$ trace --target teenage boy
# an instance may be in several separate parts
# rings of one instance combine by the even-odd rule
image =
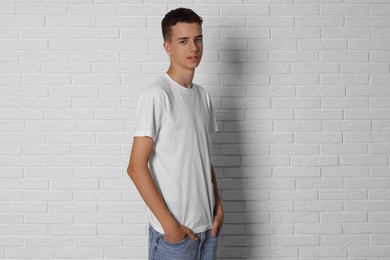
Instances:
[[[196,68],[200,63],[203,51],[202,18],[190,9],[179,8],[168,12],[162,21],[162,29],[164,41],[163,45],[170,58],[170,65],[168,71],[163,75],[140,96],[137,108],[137,115],[135,131],[129,165],[127,171],[143,199],[152,212],[149,227],[149,259],[165,260],[163,259],[175,260],[216,259],[216,254],[220,229],[223,223],[224,213],[218,191],[215,172],[211,162],[210,147],[210,134],[218,131],[210,95],[204,88],[192,82]]]

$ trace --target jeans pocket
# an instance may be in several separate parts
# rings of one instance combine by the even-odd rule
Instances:
[[[174,246],[177,246],[185,243],[189,238],[190,237],[186,235],[183,240],[176,242],[172,242],[165,240],[165,236],[163,235],[160,236],[160,241],[161,241],[166,244]]]

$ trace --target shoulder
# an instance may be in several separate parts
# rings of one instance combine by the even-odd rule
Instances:
[[[157,79],[157,80],[147,87],[145,91],[140,96],[154,98],[158,99],[162,101],[166,98],[167,94],[168,94],[169,88],[167,88],[167,83],[163,76],[162,76]]]
[[[209,91],[204,87],[198,84],[194,83],[192,84],[196,85],[197,90],[200,95],[205,99],[208,101],[212,99],[211,98]]]

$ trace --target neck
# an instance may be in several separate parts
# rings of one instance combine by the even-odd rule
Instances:
[[[171,66],[170,66],[167,72],[168,75],[176,82],[182,86],[188,88],[192,88],[192,81],[194,76],[195,70],[180,70],[176,69]]]

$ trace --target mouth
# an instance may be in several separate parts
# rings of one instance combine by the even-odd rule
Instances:
[[[187,59],[192,60],[194,61],[199,59],[199,57],[197,56],[191,56],[187,57]]]

